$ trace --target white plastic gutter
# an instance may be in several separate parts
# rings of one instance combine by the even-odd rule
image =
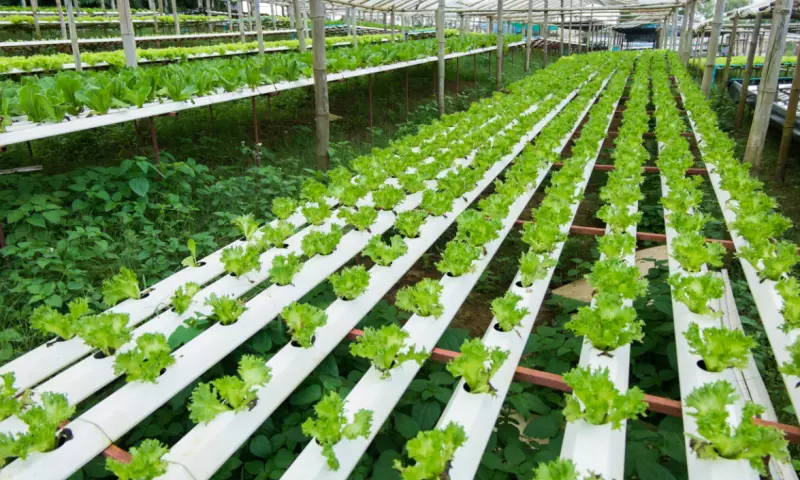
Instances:
[[[216,470],[253,432],[271,413],[356,325],[454,221],[457,217],[515,157],[515,153],[502,158],[487,172],[476,188],[457,201],[457,205],[444,217],[429,217],[421,230],[419,238],[407,240],[409,250],[407,254],[394,261],[390,267],[375,266],[371,270],[370,285],[365,293],[355,300],[349,302],[338,300],[328,308],[328,324],[320,329],[317,341],[311,349],[301,350],[291,346],[285,347],[267,363],[273,370],[273,378],[259,393],[259,398],[269,398],[264,403],[260,402],[253,411],[217,418],[208,425],[199,425],[173,447],[168,457],[170,461],[179,464],[196,478],[210,477]],[[529,134],[518,143],[523,146],[533,137]],[[183,469],[174,468],[167,475],[168,477]],[[533,105],[525,114],[531,113],[537,108]],[[515,119],[509,126],[517,124]]]
[[[4,146],[86,130],[196,108],[257,96],[261,96],[313,85],[313,78],[304,78],[298,80],[265,85],[251,89],[246,87],[242,90],[234,92],[225,92],[220,88],[217,93],[193,98],[189,101],[178,102],[165,100],[161,103],[156,101],[144,105],[140,108],[115,109],[104,115],[96,115],[89,111],[83,112],[76,116],[68,116],[68,120],[57,123],[36,123],[28,121],[16,121],[6,128],[6,132],[0,133],[0,146]],[[438,61],[437,57],[432,56],[415,60],[330,74],[327,76],[328,82],[385,72]],[[496,47],[487,47],[479,49],[447,54],[444,58],[449,59],[492,51]],[[520,41],[509,46],[520,45]]]
[[[548,166],[540,171],[532,187],[525,195],[526,201],[517,200],[509,211],[500,238],[488,243],[486,255],[478,260],[475,271],[456,278],[444,277],[440,282],[444,288],[441,296],[444,309],[442,317],[435,319],[414,315],[407,321],[403,329],[409,333],[409,345],[431,351],[459,309],[507,234],[510,226],[519,215],[549,170]],[[391,378],[383,379],[375,367],[369,369],[348,396],[345,406],[346,416],[351,417],[358,410],[365,408],[373,411],[373,425],[382,425],[387,419],[420,368],[415,362],[407,362],[392,370]],[[344,439],[334,446],[334,451],[340,463],[340,469],[335,472],[328,468],[320,447],[316,442],[310,442],[284,475],[283,479],[346,479],[377,434],[379,428],[373,428],[368,438]],[[523,289],[512,286],[523,298],[522,303],[530,306],[534,312],[533,303],[528,300],[539,296],[540,305],[554,269],[550,269],[547,279],[534,283],[530,289]],[[506,337],[510,344],[521,340],[520,355],[524,345],[525,329],[529,330],[536,313],[523,319],[522,331],[503,333],[490,328],[488,332],[494,332]],[[472,478],[468,471],[456,473],[456,465],[468,459],[466,454],[462,460],[457,452],[450,474],[452,478]],[[561,151],[593,104],[593,100],[587,102],[587,106],[568,135],[562,141],[561,147],[554,149]],[[476,405],[473,414],[492,419],[489,430],[494,426],[494,417],[486,405]],[[502,397],[510,382],[499,382],[503,368],[494,377],[493,386],[498,389],[497,398]],[[482,440],[476,438],[475,428],[465,428],[469,437],[467,443],[458,449],[458,453],[467,448],[469,443],[480,444]],[[578,86],[559,106],[559,111],[576,96],[582,86]],[[503,366],[512,365],[512,374],[518,362],[513,353]],[[540,122],[542,128],[559,112],[553,112]],[[611,77],[603,82],[594,99],[598,96]],[[476,461],[481,458],[485,444],[484,440]],[[469,427],[469,423],[458,422]],[[457,388],[456,392],[464,390]]]
[[[794,343],[800,335],[800,329],[794,329],[785,333],[781,328],[785,321],[782,313],[783,305],[783,299],[775,288],[776,281],[767,279],[761,280],[756,270],[748,260],[740,257],[739,260],[743,270],[751,293],[776,361],[779,365],[792,362],[788,347]],[[739,252],[748,247],[748,242],[732,227],[736,219],[736,214],[731,208],[731,204],[735,202],[729,193],[721,185],[721,178],[715,166],[710,163],[705,163],[710,181],[721,209],[728,230],[737,252]],[[781,374],[798,421],[800,421],[800,377],[792,375]],[[697,141],[698,147],[702,155],[706,146],[701,132],[697,130],[691,112],[687,107],[687,116]],[[681,98],[686,102],[681,92]]]

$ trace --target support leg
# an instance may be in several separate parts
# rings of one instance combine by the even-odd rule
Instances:
[[[456,93],[458,96],[459,92],[459,57],[456,57],[456,82],[455,87]]]
[[[409,112],[409,88],[408,84],[409,76],[408,68],[405,69],[405,117],[406,121],[408,120]]]
[[[154,124],[154,118],[149,116],[149,127],[152,145],[153,145],[155,161],[160,165],[160,156]]]
[[[373,112],[372,89],[372,79],[373,75],[369,74],[368,77],[368,87],[369,109],[369,117],[370,135],[370,139],[371,143],[374,143],[373,122]]]
[[[254,95],[251,99],[254,137],[255,151],[256,151],[255,156],[256,166],[260,167],[261,165],[260,153],[259,130],[259,126],[257,114],[256,103],[256,98]]]
[[[474,76],[474,81],[475,87],[476,89],[478,85],[477,78],[477,55],[476,53],[473,57],[474,61],[473,60]]]

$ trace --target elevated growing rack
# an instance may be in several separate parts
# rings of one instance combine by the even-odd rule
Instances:
[[[617,141],[640,137],[648,132],[634,121],[646,113],[644,98],[649,95],[648,68],[655,91],[673,81],[657,66],[669,65],[680,87],[690,88],[680,74],[682,67],[656,53],[638,59],[632,54],[596,54],[565,59],[512,86],[509,95],[496,97],[406,140],[409,149],[377,153],[385,161],[401,151],[409,157],[408,174],[435,164],[442,168],[424,184],[426,189],[443,191],[446,174],[473,168],[482,175],[441,214],[428,216],[416,238],[406,238],[407,251],[385,266],[373,265],[367,289],[354,300],[336,300],[326,309],[327,323],[318,330],[313,345],[305,349],[288,344],[267,362],[274,378],[256,390],[259,400],[250,410],[222,413],[208,423],[198,425],[170,448],[166,478],[208,478],[225,462],[344,338],[361,335],[352,329],[497,177],[508,181],[529,163],[535,172],[510,203],[496,238],[487,243],[467,274],[440,278],[442,312],[436,317],[416,314],[404,326],[412,345],[432,349],[569,141],[576,139],[582,153],[566,160],[561,169],[580,167],[581,181],[573,185],[568,220],[559,225],[562,235],[572,231],[572,221],[615,114],[620,110],[627,77],[633,78]],[[392,230],[399,214],[424,205],[423,192],[409,192],[393,210],[381,210],[367,232],[353,229],[335,213],[346,210],[334,194],[323,199],[335,212],[318,226],[311,225],[300,208],[287,219],[296,230],[285,244],[262,251],[258,270],[240,278],[225,275],[221,250],[149,288],[147,297],[118,303],[110,311],[128,314],[134,340],[147,332],[169,334],[190,317],[211,312],[204,302],[211,294],[244,297],[258,283],[267,287],[246,302],[248,310],[232,325],[215,324],[174,352],[175,361],[153,385],[132,381],[66,424],[73,437],[57,449],[14,460],[0,471],[0,479],[65,478],[109,447],[141,421],[279,315],[283,308],[299,299],[362,251],[372,236]],[[481,343],[510,352],[491,380],[496,395],[469,393],[461,380],[439,420],[439,427],[454,422],[464,427],[468,440],[456,451],[449,468],[452,478],[473,478],[512,379],[569,390],[559,377],[516,367],[555,269],[552,265],[529,287],[518,286],[519,272],[510,288],[529,311],[514,332],[499,332],[494,319]],[[91,357],[93,349],[78,338],[44,345],[0,368],[0,373],[14,372],[16,388],[30,389],[35,402],[46,392],[64,393],[71,404],[80,404],[117,378],[113,371],[114,355],[100,359]],[[386,379],[373,367],[347,396],[345,414],[349,419],[361,408],[372,409],[375,419],[367,438],[343,439],[332,448],[341,465],[337,472],[329,468],[318,444],[312,441],[285,474],[286,478],[347,478],[420,368],[410,361],[395,368]],[[573,460],[582,473],[595,472],[614,479],[623,475],[625,430],[614,430],[608,425],[591,425],[582,421],[568,423],[561,456]],[[716,378],[697,369],[698,357],[690,353],[682,334],[688,321],[736,325],[729,288],[713,307],[723,313],[722,319],[702,318],[673,297],[673,304],[682,400],[695,388]],[[331,254],[308,257],[289,285],[270,283],[269,265],[276,256],[303,252],[303,240],[312,232],[329,232],[335,225],[345,228],[345,234]],[[686,448],[690,479],[759,477],[746,461],[698,459],[687,437]],[[611,357],[600,354],[587,338],[582,349],[580,366],[608,367],[613,382],[621,393],[628,389],[629,343],[617,348]],[[168,300],[177,288],[191,280],[202,285],[188,310],[180,315],[168,308]],[[650,410],[684,416],[685,431],[695,433],[693,419],[679,402],[646,396]],[[777,358],[786,358],[787,339],[777,336],[783,319],[761,313]],[[780,312],[780,297],[772,290],[771,296],[756,300],[759,310]],[[25,424],[13,416],[0,422],[0,433],[25,432]],[[673,257],[676,230],[666,227],[671,273],[682,269]],[[707,169],[724,210],[728,203],[711,163]],[[759,424],[777,425],[792,441],[800,441],[797,428],[759,420]],[[686,141],[683,135],[657,130],[659,143]],[[755,298],[763,293],[755,269],[747,277]],[[680,107],[663,101],[663,95],[655,100],[658,115]],[[367,208],[375,205],[372,188],[354,205]],[[745,388],[732,371],[721,374],[740,390]],[[565,241],[559,240],[547,254],[558,259]],[[387,174],[379,185],[402,185],[402,180]],[[458,353],[433,350],[433,359],[454,358]],[[684,107],[693,115],[704,107],[695,100]],[[550,150],[544,161],[534,154],[539,144]],[[367,178],[374,163],[358,167],[361,178]],[[786,377],[787,387],[794,400],[796,381]],[[642,163],[637,157],[625,169],[638,170]],[[622,232],[631,238],[637,235],[635,224]],[[622,259],[628,267],[636,264],[630,252]],[[773,459],[770,464],[771,471],[787,471]],[[637,201],[627,206],[630,215],[637,211]],[[730,408],[737,418],[741,401]],[[447,145],[430,152],[427,144]],[[734,232],[734,247],[744,246]],[[733,226],[732,212],[726,212],[726,221]],[[670,186],[662,179],[665,196]],[[621,155],[616,166],[623,169]],[[238,241],[228,247],[248,244]]]

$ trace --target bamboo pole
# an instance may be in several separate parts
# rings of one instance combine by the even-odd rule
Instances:
[[[526,47],[525,57],[524,64],[524,72],[528,72],[530,68],[530,62],[532,46],[532,11],[533,0],[528,0],[528,9],[527,18]]]
[[[329,147],[329,105],[327,81],[325,33],[325,7],[322,0],[310,0],[312,31],[313,71],[314,79],[315,107],[316,141],[315,150],[318,170],[325,171],[330,168]]]
[[[304,27],[303,22],[303,18],[301,10],[300,0],[292,0],[294,11],[294,19],[296,34],[298,41],[298,49],[301,53],[306,51],[305,25]]]
[[[559,58],[564,56],[564,34],[565,16],[562,10],[560,17],[560,23],[559,27],[560,33]],[[560,6],[563,11],[564,5],[564,0],[560,0]]]
[[[757,169],[761,167],[763,148],[770,119],[770,115],[777,88],[783,52],[785,48],[785,42],[792,6],[791,0],[777,0],[772,15],[772,23],[765,61],[761,76],[754,115],[743,160],[750,163]]]
[[[800,95],[800,68],[796,67],[794,71],[787,111],[785,118],[780,146],[776,166],[776,174],[781,181],[785,181],[786,172],[788,167],[787,161],[790,147],[792,142],[793,132],[796,116],[798,104],[798,98]],[[800,56],[800,42],[795,49],[795,56]]]
[[[180,35],[180,23],[177,8],[177,0],[171,0],[171,4],[173,20],[174,27],[175,31],[175,35]],[[230,3],[228,3],[229,27],[231,23],[230,20]]]
[[[445,0],[439,0],[439,8],[436,13],[436,34],[438,50],[438,59],[437,63],[438,69],[438,83],[437,94],[439,115],[442,116],[445,114],[445,38],[444,34],[445,8]]]
[[[66,0],[67,13],[69,28],[69,34],[71,43],[71,47],[76,71],[82,71],[82,64],[76,25],[71,0]],[[125,3],[125,0],[122,0],[121,3]],[[126,58],[127,56],[127,50],[126,52]]]
[[[589,53],[589,46],[591,38],[592,21],[593,17],[593,10],[590,4],[590,14],[588,28],[586,38],[585,53]]]
[[[686,67],[691,56],[694,33],[693,29],[695,9],[696,7],[696,1],[692,1],[688,7],[687,26],[685,34],[685,42],[682,42],[683,46],[683,52],[681,55],[685,68]]]
[[[572,56],[573,50],[573,39],[574,35],[573,28],[573,15],[571,10],[570,10],[569,15],[569,24],[568,29],[569,27],[570,37],[568,47],[568,54]],[[570,0],[570,9],[573,7],[573,0]]]
[[[240,42],[245,44],[245,36],[244,19],[243,4],[244,0],[237,0],[237,5],[238,23],[240,35]]]
[[[136,67],[138,63],[136,51],[135,33],[132,20],[129,0],[121,0],[117,3],[121,36],[125,58],[126,67]]]
[[[63,39],[68,39],[66,26],[61,0],[55,0],[58,17],[61,31],[61,35]]]
[[[31,0],[31,5],[33,21],[35,36],[36,39],[41,40],[41,34],[39,22],[38,9],[38,0]]]
[[[257,38],[258,50],[260,54],[264,54],[264,42],[262,24],[261,14],[260,9],[260,0],[254,0],[253,3],[254,9],[253,13],[255,17],[256,31]]]
[[[711,85],[716,65],[716,58],[718,51],[722,21],[722,17],[724,13],[725,4],[725,0],[716,0],[715,12],[712,24],[711,34],[709,38],[705,68],[701,84],[701,89],[707,98],[710,94]]]
[[[497,47],[496,70],[496,89],[501,91],[502,87],[503,52],[503,34],[502,30],[503,18],[503,0],[498,0],[497,9]]]
[[[155,7],[154,0],[148,0],[148,9],[152,12],[153,16],[152,18],[153,22],[153,28],[155,33],[157,34],[158,32],[158,27],[157,12]]]
[[[544,40],[543,49],[543,67],[546,67],[548,63],[548,55],[549,33],[549,21],[547,8],[548,6],[548,0],[544,0],[544,6],[545,6],[543,30],[542,35]]]
[[[720,89],[720,94],[723,95],[727,88],[727,84],[729,75],[729,71],[734,48],[735,48],[737,33],[737,27],[739,19],[738,13],[734,18],[733,23],[733,27],[729,37],[728,45],[728,49],[725,66],[723,71],[722,80],[722,85]]]
[[[354,6],[351,10],[351,19],[350,17],[351,22],[352,42],[353,46],[357,46],[358,42],[357,37],[357,12]]]

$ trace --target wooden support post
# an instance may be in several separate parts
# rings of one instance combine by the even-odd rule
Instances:
[[[568,27],[569,31],[568,52],[569,55],[572,55],[573,51],[573,39],[574,35],[573,28],[573,14],[572,10],[573,4],[573,0],[570,0],[569,22]]]
[[[298,49],[301,53],[306,51],[305,25],[303,25],[303,18],[301,10],[300,0],[292,0],[294,11],[294,19],[296,34],[298,42]]]
[[[69,24],[69,33],[73,57],[76,71],[82,71],[82,64],[77,31],[73,9],[71,0],[66,0],[68,22]],[[126,3],[126,0],[121,0],[120,4]],[[128,52],[126,50],[126,58]],[[124,43],[124,36],[123,38],[123,45]]]
[[[357,38],[357,13],[354,7],[351,10],[352,15],[351,16],[351,24],[352,40],[353,46],[357,46],[358,43]]]
[[[158,14],[155,5],[154,0],[148,0],[148,7],[151,12],[152,12],[153,28],[155,34],[158,34]]]
[[[456,93],[458,96],[459,92],[459,79],[460,75],[459,64],[459,58],[461,57],[456,57],[456,82],[455,87]]]
[[[406,121],[408,120],[409,112],[409,87],[408,83],[409,77],[409,68],[404,68],[405,74],[405,117]]]
[[[795,121],[798,103],[798,97],[800,94],[800,68],[795,66],[788,105],[783,127],[782,136],[776,166],[776,175],[782,182],[785,181],[785,177],[788,166],[787,160],[792,140]],[[795,56],[800,56],[800,43],[795,51]]]
[[[154,151],[154,157],[157,164],[160,164],[160,154],[154,124],[154,118],[149,116],[149,129],[152,143]]]
[[[674,9],[672,15],[672,22],[670,38],[669,47],[670,50],[676,50],[677,34],[676,36],[677,30],[677,9]]]
[[[503,0],[498,0],[497,9],[497,22],[498,26],[497,33],[497,48],[496,71],[496,89],[501,91],[502,87],[503,52],[503,33],[501,27],[503,23]],[[440,0],[440,3],[444,1]]]
[[[528,0],[527,25],[526,40],[525,44],[526,46],[524,66],[524,71],[525,73],[529,72],[530,66],[530,62],[532,46],[532,14],[533,0]]]
[[[35,38],[39,40],[41,39],[41,34],[39,22],[38,7],[38,0],[31,0],[31,5],[33,22],[34,28]]]
[[[565,20],[563,11],[564,7],[564,0],[560,0],[560,5],[561,9],[559,30],[560,30],[559,54],[559,58],[564,56],[564,20]]]
[[[392,7],[390,15],[390,40],[393,44],[395,41],[395,12],[394,7]]]
[[[548,63],[549,32],[549,21],[547,7],[548,9],[548,0],[544,0],[544,13],[543,17],[544,19],[543,30],[542,34],[544,42],[543,49],[543,67],[546,67]]]
[[[369,114],[370,143],[374,143],[374,137],[373,114],[373,98],[372,94],[373,74],[368,74],[368,92]]]
[[[769,124],[771,111],[777,88],[779,75],[792,6],[792,0],[776,0],[776,4],[773,10],[772,22],[767,52],[759,86],[754,115],[743,160],[752,164],[755,169],[759,169],[761,165],[763,149]]]
[[[310,0],[310,4],[312,27],[312,44],[315,99],[316,141],[316,149],[317,167],[321,172],[330,169],[329,144],[330,133],[329,128],[329,106],[326,63],[325,26],[325,7],[322,0]]]
[[[244,43],[246,42],[244,22],[244,17],[243,4],[244,0],[237,0],[237,7],[238,25],[240,36],[240,42]]]
[[[256,30],[257,42],[259,54],[264,54],[264,43],[262,23],[260,8],[260,0],[255,0],[252,2],[254,10],[253,14],[255,18],[255,26]]]
[[[64,16],[61,0],[55,0],[60,26],[62,39],[66,39],[68,38],[67,34],[67,30],[65,21]]]
[[[438,59],[437,63],[438,77],[438,109],[440,117],[445,114],[445,37],[444,33],[445,9],[445,0],[439,0],[439,7],[436,13],[436,32],[438,51]]]
[[[737,29],[739,18],[738,14],[734,16],[732,29],[729,36],[728,49],[725,66],[723,71],[721,88],[720,89],[720,94],[722,97],[727,89],[727,85],[731,61],[735,47],[737,35]]]
[[[721,34],[722,19],[724,12],[725,4],[725,0],[716,0],[715,12],[712,23],[712,27],[708,43],[705,68],[701,84],[701,89],[707,98],[710,95],[711,85],[716,65],[716,57],[718,52],[719,42]]]
[[[171,5],[175,35],[180,35],[180,24],[177,7],[177,0],[171,0]],[[228,1],[228,13],[229,21],[228,25],[230,26],[230,16],[231,18],[230,9],[230,4]]]
[[[683,35],[680,44],[680,57],[685,67],[687,66],[691,50],[693,30],[693,19],[695,3],[693,0],[689,5],[684,7],[684,24]]]
[[[118,5],[118,10],[121,34],[126,66],[131,68],[136,67],[138,63],[136,51],[135,33],[133,25],[130,7],[130,0],[119,0]]]

